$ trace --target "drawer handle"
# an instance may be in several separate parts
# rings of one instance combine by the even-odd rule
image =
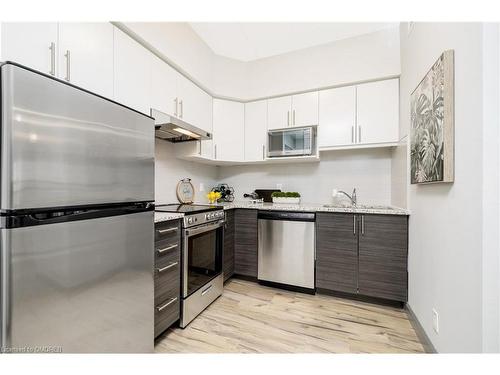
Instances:
[[[177,231],[178,228],[177,227],[174,227],[170,228],[157,230],[158,233],[161,234],[173,232]]]
[[[164,248],[160,249],[157,250],[158,254],[161,254],[172,249],[177,248],[178,244],[176,244],[178,243],[171,245]]]
[[[157,269],[158,273],[160,273],[165,271],[179,264],[177,263],[179,262],[175,262],[173,263],[172,263],[167,266],[160,268]]]
[[[176,301],[177,301],[177,297],[175,297],[170,300],[170,301],[165,304],[161,306],[157,307],[157,311],[160,312]]]
[[[202,291],[201,296],[205,295],[207,293],[212,289],[212,285],[209,286],[209,287]]]

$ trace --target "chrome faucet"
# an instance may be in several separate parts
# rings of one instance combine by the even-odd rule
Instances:
[[[356,207],[357,203],[356,188],[354,188],[352,194],[350,195],[347,193],[343,191],[338,191],[338,193],[342,194],[349,198],[351,201],[352,206]]]

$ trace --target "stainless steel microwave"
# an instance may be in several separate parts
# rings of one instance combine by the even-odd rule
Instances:
[[[304,156],[315,154],[316,142],[316,126],[308,126],[310,127],[293,128],[274,130],[268,131],[268,157]]]

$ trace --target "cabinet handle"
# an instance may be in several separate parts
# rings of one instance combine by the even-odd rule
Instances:
[[[364,235],[364,215],[362,215],[361,218],[361,234]]]
[[[175,108],[174,114],[177,118],[178,116],[178,100],[177,96],[174,100],[174,104]]]
[[[197,143],[199,143],[199,152],[198,152],[201,157],[202,151],[202,142],[201,140]]]
[[[177,248],[178,244],[176,244],[178,243],[171,245],[164,248],[160,249],[157,250],[158,254],[161,254],[172,249]]]
[[[183,100],[181,100],[179,101],[180,109],[180,118],[183,118]]]
[[[55,43],[53,42],[51,42],[49,47],[50,53],[50,69],[49,73],[50,75],[55,76]]]
[[[69,82],[70,82],[70,77],[71,79],[70,72],[70,67],[71,63],[70,61],[71,57],[70,52],[71,51],[67,50],[64,56],[65,56],[66,60],[66,75],[65,80]]]
[[[157,311],[159,312],[161,311],[176,301],[177,301],[177,297],[175,297],[170,300],[170,301],[163,305],[159,307],[157,307]]]
[[[214,148],[214,159],[217,159],[217,146],[215,143]]]
[[[177,264],[178,266],[178,262],[173,262],[175,263],[172,263],[167,266],[161,268],[157,268],[158,273],[164,272],[165,271],[171,268],[176,266]]]
[[[351,143],[354,143],[354,126],[352,126],[351,129]]]
[[[262,145],[262,159],[265,160],[265,145]]]
[[[356,215],[353,215],[353,234],[356,235]]]
[[[358,142],[360,142],[362,141],[361,132],[361,126],[357,127],[359,128],[359,132],[358,137],[358,139],[359,137]]]
[[[290,126],[290,111],[287,111],[287,126]]]
[[[295,108],[292,113],[292,125],[295,126]]]
[[[157,230],[158,233],[161,234],[172,232],[173,232],[177,231],[178,227],[170,227],[172,228],[162,229]]]

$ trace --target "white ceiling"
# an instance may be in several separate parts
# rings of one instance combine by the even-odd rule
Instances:
[[[215,54],[243,61],[250,61],[276,55],[352,37],[391,27],[395,27],[398,23],[355,23],[350,23],[190,23],[191,27],[207,44],[213,50]]]

